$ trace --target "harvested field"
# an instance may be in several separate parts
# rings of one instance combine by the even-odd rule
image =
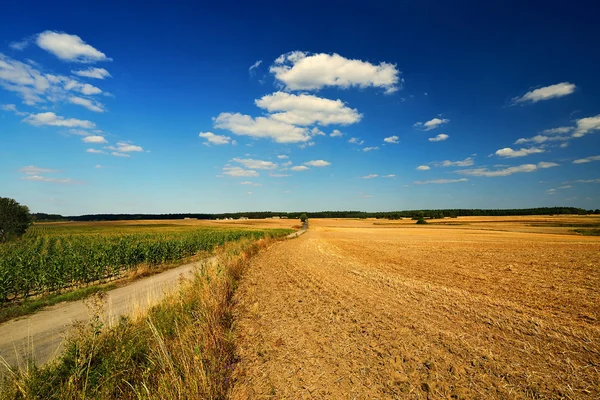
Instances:
[[[465,218],[440,220],[468,225],[415,225],[414,221],[340,220],[311,220],[310,231],[299,238],[277,244],[254,259],[238,291],[236,318],[239,360],[232,398],[424,398],[557,398],[594,399],[600,397],[600,238],[572,233],[572,224],[597,224],[600,219],[593,217],[557,217]]]

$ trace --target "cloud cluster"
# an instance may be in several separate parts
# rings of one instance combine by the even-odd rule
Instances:
[[[300,127],[265,117],[258,117],[254,118],[250,116],[237,113],[222,113],[214,119],[214,127],[222,129],[227,129],[235,134],[249,136],[255,138],[268,138],[278,143],[295,143],[308,141],[311,137],[308,130],[304,127]]]
[[[317,90],[327,87],[349,88],[354,87],[365,88],[370,87],[383,88],[387,94],[395,93],[399,88],[399,72],[395,65],[385,62],[375,65],[365,61],[348,59],[337,54],[329,54],[321,53],[312,55],[306,52],[295,51],[279,56],[269,70],[278,82],[288,91],[305,90]]]

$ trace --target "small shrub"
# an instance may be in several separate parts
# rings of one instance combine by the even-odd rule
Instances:
[[[422,217],[418,219],[416,223],[417,224],[427,224],[427,221]]]

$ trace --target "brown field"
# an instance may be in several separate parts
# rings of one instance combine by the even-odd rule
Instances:
[[[309,232],[297,239],[278,243],[252,260],[237,294],[236,322],[239,362],[236,369],[233,398],[330,398],[334,399],[413,398],[549,398],[600,399],[600,237],[577,235],[572,231],[580,225],[598,225],[600,217],[562,216],[558,217],[481,217],[435,220],[433,224],[418,226],[412,221],[311,219]]]

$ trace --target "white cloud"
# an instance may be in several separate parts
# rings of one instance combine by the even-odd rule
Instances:
[[[527,149],[526,148],[522,148],[518,150],[514,150],[508,147],[506,148],[500,149],[495,152],[496,156],[511,158],[527,156],[527,155],[541,153],[545,152],[545,150],[541,148],[532,147]]]
[[[469,180],[465,178],[462,178],[458,179],[443,179],[424,181],[415,181],[414,183],[418,185],[431,184],[446,184],[462,182],[468,181]]]
[[[425,165],[421,165],[417,167],[416,170],[423,171],[430,170],[431,168],[429,166]]]
[[[258,172],[254,170],[247,170],[237,166],[226,166],[221,170],[223,170],[223,174],[228,175],[234,177],[255,177],[260,176]]]
[[[359,138],[354,137],[350,139],[349,138],[348,143],[354,144],[361,145],[364,143],[364,140],[360,140]]]
[[[83,106],[84,107],[91,111],[98,112],[103,112],[105,111],[102,104],[98,102],[83,98],[74,96],[72,96],[67,100],[71,103]]]
[[[382,178],[393,178],[397,176],[393,174],[390,174],[382,176]]]
[[[102,169],[105,168],[101,165],[97,165],[96,164],[95,169]]]
[[[314,145],[317,143],[313,142],[307,142],[309,143],[305,143],[298,146],[299,148],[304,149],[308,147],[316,146]]]
[[[471,166],[475,163],[474,162],[473,158],[469,157],[467,157],[467,158],[463,160],[455,161],[446,160],[441,163],[442,168],[443,167],[448,167],[453,166],[462,167]]]
[[[331,163],[327,161],[323,160],[314,160],[310,161],[303,163],[308,166],[319,167],[323,167],[331,165]]]
[[[515,144],[519,144],[532,143],[541,144],[550,141],[568,141],[569,139],[568,137],[558,136],[551,136],[538,135],[528,138],[521,138],[514,142]]]
[[[416,128],[423,129],[421,130],[428,131],[437,128],[437,127],[447,123],[451,120],[447,119],[434,118],[424,123],[422,122],[418,122],[413,125]]]
[[[71,178],[62,179],[60,178],[54,178],[46,177],[38,175],[28,175],[21,178],[21,179],[29,181],[42,182],[58,183],[65,184],[78,184],[83,182],[81,182],[72,180]]]
[[[364,153],[365,152],[369,152],[372,151],[379,150],[379,147],[377,146],[373,146],[375,147],[367,147],[363,148]]]
[[[116,152],[118,151],[114,151],[110,153],[112,154],[111,155],[116,157],[120,157],[129,158],[130,156],[130,155],[126,153]]]
[[[370,175],[362,176],[361,179],[371,179],[376,178],[380,175],[376,174],[368,174]]]
[[[564,134],[570,132],[575,128],[571,127],[556,127],[558,128],[553,128],[544,130],[541,132],[544,136],[545,135]]]
[[[38,35],[36,42],[39,47],[53,54],[60,59],[64,61],[87,63],[91,63],[99,61],[111,61],[104,53],[85,43],[79,36],[50,31],[46,31]]]
[[[277,158],[280,159],[287,159],[290,158],[286,155],[278,155]]]
[[[399,137],[394,135],[395,136],[392,136],[384,138],[384,142],[394,144],[398,144],[399,142]]]
[[[253,185],[253,182],[247,181],[241,181],[243,182],[239,182],[239,184],[244,185]]]
[[[600,161],[600,155],[596,156],[593,156],[585,158],[579,159],[574,160],[573,163],[576,164],[588,163],[594,161]]]
[[[73,70],[70,72],[78,76],[97,79],[103,79],[112,77],[111,75],[106,69],[102,68],[97,68],[91,67],[85,70]]]
[[[106,154],[106,152],[105,151],[91,148],[89,148],[85,150],[87,153],[100,154]]]
[[[260,160],[252,159],[245,159],[235,158],[231,161],[241,164],[247,168],[252,169],[272,170],[277,168],[277,164],[269,161]]]
[[[596,179],[582,180],[576,180],[573,182],[580,183],[600,183],[600,178]]]
[[[269,176],[276,178],[288,177],[290,176],[289,174],[273,173],[269,173]]]
[[[259,60],[254,63],[254,64],[250,66],[248,70],[250,74],[254,73],[254,70],[260,66],[262,62],[262,60]]]
[[[330,135],[332,137],[339,137],[343,136],[343,133],[336,129],[335,130],[334,129]]]
[[[251,116],[245,115],[238,113],[221,113],[218,117],[214,119],[214,124],[216,128],[226,129],[238,135],[245,135],[257,138],[269,138],[279,143],[292,143],[305,142],[311,139],[307,129],[302,127],[298,127],[290,124],[263,117],[252,118]]]
[[[543,169],[555,167],[559,165],[555,163],[549,162],[541,162],[537,164],[527,164],[499,169],[494,170],[490,170],[487,168],[479,168],[460,170],[456,171],[457,173],[466,175],[475,176],[493,177],[504,176],[508,176],[517,173],[524,173],[533,172],[539,169]]]
[[[102,93],[102,90],[90,84],[85,83],[85,84],[79,82],[72,79],[70,79],[65,82],[64,89],[70,91],[77,91],[83,94],[88,95],[93,95]]]
[[[220,145],[229,144],[229,143],[231,139],[230,137],[221,135],[217,135],[211,132],[200,132],[198,136],[207,140],[203,143],[206,145],[214,144],[215,145]]]
[[[309,169],[308,167],[304,166],[295,166],[290,168],[292,169],[290,170],[295,171],[304,171]]]
[[[310,131],[311,136],[326,136],[326,134],[318,128],[317,127],[313,127]]]
[[[513,104],[529,102],[535,103],[539,101],[547,100],[562,97],[571,94],[575,91],[576,85],[566,82],[565,82],[536,89],[528,92],[522,96],[513,98],[512,100]]]
[[[270,118],[275,120],[294,125],[299,125],[303,126],[315,124],[324,125],[336,124],[345,125],[356,123],[363,117],[356,109],[352,109],[348,107],[340,100],[332,100],[311,95],[305,94],[296,95],[283,92],[276,92],[272,94],[264,96],[260,99],[255,100],[255,104],[259,107],[265,109],[271,113]]]
[[[0,109],[4,110],[5,111],[12,112],[17,115],[20,116],[26,116],[29,114],[25,112],[20,112],[14,104],[2,104],[4,105],[0,105]]]
[[[51,84],[44,74],[43,74],[35,68],[29,65],[13,59],[0,53],[0,85],[7,90],[17,93],[23,100],[25,104],[31,105],[45,101],[41,96],[51,88]]]
[[[30,43],[30,40],[31,39],[27,38],[20,41],[12,42],[8,45],[13,49],[19,51],[21,51],[28,47]]]
[[[82,141],[86,143],[90,143],[99,144],[107,143],[107,141],[103,136],[95,135],[93,136],[89,136],[82,138]]]
[[[449,138],[449,135],[445,134],[439,134],[432,138],[427,139],[431,142],[434,142],[443,141]]]
[[[581,137],[589,133],[600,129],[600,114],[593,117],[589,117],[580,119],[576,121],[576,128],[572,136],[575,137]]]
[[[129,142],[125,142],[121,141],[122,142],[117,142],[117,146],[116,147],[112,146],[107,146],[106,148],[115,152],[121,153],[136,152],[142,152],[143,148],[140,146],[135,145]]]
[[[331,86],[343,88],[356,87],[362,88],[371,87],[377,87],[385,89],[385,93],[390,94],[398,91],[399,77],[400,73],[394,64],[383,62],[377,66],[365,61],[348,59],[336,54],[331,55],[322,53],[310,55],[304,52],[295,51],[279,56],[270,68],[270,72],[275,75],[275,79],[282,83],[286,90],[318,90],[325,87]]]
[[[43,168],[31,165],[23,167],[19,170],[19,171],[24,174],[29,175],[37,175],[47,173],[55,173],[60,171],[56,170],[55,170]]]
[[[45,113],[32,114],[22,120],[32,125],[37,126],[45,125],[67,127],[77,127],[81,128],[90,129],[95,127],[94,123],[90,121],[71,118],[67,119],[52,112],[43,112]]]

